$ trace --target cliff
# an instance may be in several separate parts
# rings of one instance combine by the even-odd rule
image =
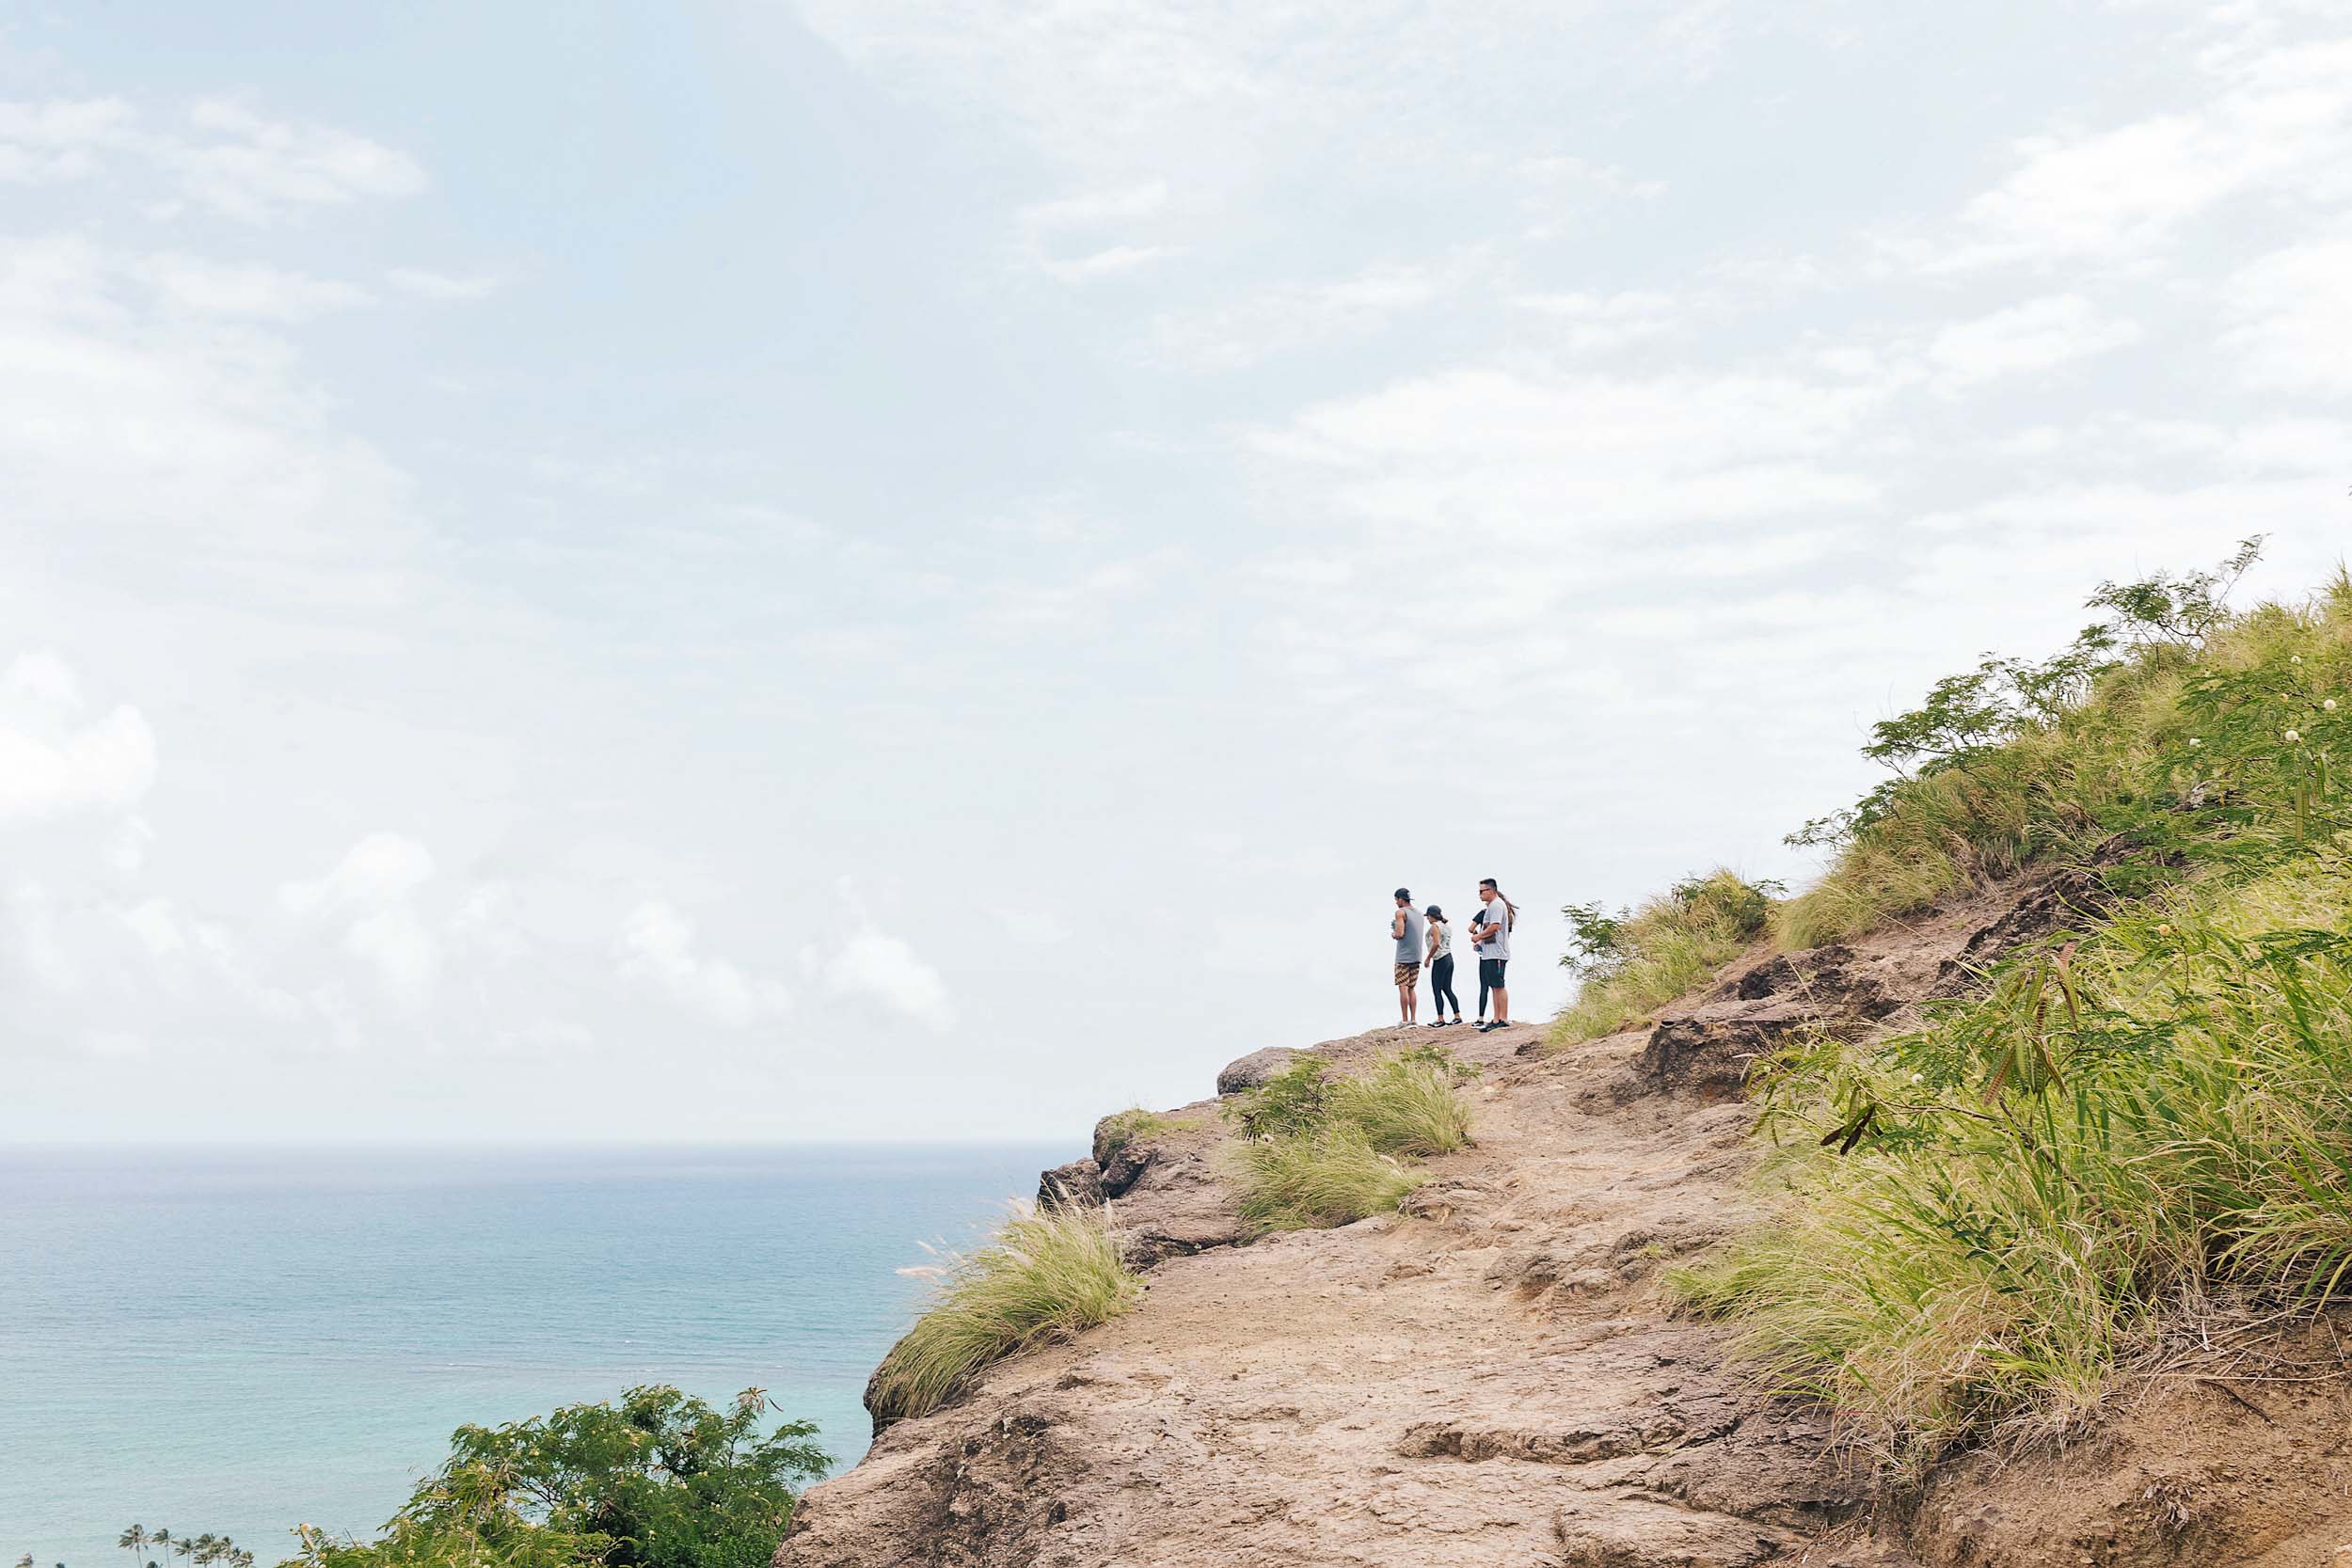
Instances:
[[[1864,1568],[2191,1563],[2281,1568],[2352,1562],[2351,1402],[2330,1317],[2270,1325],[2265,1342],[2190,1347],[2060,1451],[1962,1455],[1922,1477],[1892,1477],[1839,1448],[1831,1411],[1758,1393],[1740,1374],[1722,1328],[1668,1311],[1657,1285],[1661,1266],[1712,1247],[1758,1216],[1751,1173],[1761,1153],[1740,1082],[1750,1054],[1796,1030],[1827,1029],[1859,1038],[1895,1027],[2095,895],[2095,881],[2065,872],[2010,883],[1846,945],[1743,958],[1651,1027],[1549,1054],[1527,1027],[1487,1034],[1382,1031],[1312,1047],[1343,1073],[1400,1046],[1439,1039],[1474,1064],[1475,1148],[1438,1160],[1400,1212],[1336,1229],[1247,1239],[1216,1157],[1228,1134],[1212,1099],[1183,1108],[1150,1134],[1045,1175],[1050,1197],[1109,1202],[1151,1283],[1140,1307],[1072,1341],[996,1365],[946,1409],[888,1426],[862,1465],[809,1493],[774,1568],[1160,1568],[1344,1564],[1738,1568],[1766,1560]],[[1236,1091],[1272,1065],[1264,1053],[1229,1068],[1219,1089]]]

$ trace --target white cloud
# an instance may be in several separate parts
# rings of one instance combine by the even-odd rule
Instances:
[[[486,298],[503,286],[505,280],[501,275],[487,274],[459,276],[425,269],[402,267],[389,269],[385,275],[386,281],[396,291],[424,299],[441,302],[469,302]]]
[[[1251,437],[1258,451],[1297,466],[1305,481],[1326,480],[1328,501],[1343,513],[1424,528],[1438,519],[1473,538],[1561,539],[1675,521],[1716,522],[1854,505],[1876,495],[1877,486],[1845,447],[1864,416],[1884,401],[1883,387],[1836,385],[1784,373],[1734,371],[1613,378],[1476,367],[1411,378],[1367,395],[1311,405],[1285,426]]]
[[[1049,274],[1065,282],[1078,283],[1134,271],[1172,253],[1165,246],[1119,245],[1105,247],[1068,260],[1040,258],[1040,263]]]
[[[2236,356],[2246,379],[2254,387],[2312,393],[2352,392],[2352,236],[2309,241],[2262,257],[2235,272],[2224,286],[2225,303],[2234,323],[2222,341]]]
[[[59,930],[55,897],[46,886],[29,879],[19,879],[10,890],[9,898],[13,940],[0,947],[0,957],[10,957],[42,989],[53,993],[69,993],[80,989],[82,973],[69,955]]]
[[[803,957],[818,974],[829,995],[869,1002],[936,1030],[952,1028],[954,1013],[944,980],[937,970],[921,959],[904,941],[868,925],[863,925],[826,958],[812,950]]]
[[[2157,113],[2105,130],[2036,136],[2018,143],[2022,163],[2012,175],[1970,201],[1961,216],[1970,238],[1925,260],[1939,267],[2123,255],[2153,245],[2227,200],[2262,189],[2303,202],[2342,197],[2352,166],[2352,39],[2298,43],[2244,57],[2220,50],[2208,56],[2219,85],[2211,99],[2192,108]]]
[[[163,173],[177,197],[235,219],[262,223],[304,208],[413,195],[427,184],[423,171],[408,155],[341,128],[270,119],[235,101],[205,100],[159,124],[120,98],[0,103],[0,178],[23,182],[72,180],[92,176],[112,157],[127,159]]]
[[[421,843],[394,832],[375,831],[354,843],[333,868],[316,879],[283,884],[278,892],[281,905],[294,913],[332,913],[353,909],[373,909],[408,896],[432,878],[435,868],[432,855]]]
[[[228,215],[261,222],[302,207],[344,204],[358,199],[407,197],[424,189],[427,182],[423,170],[408,156],[360,135],[333,127],[272,119],[230,100],[199,102],[187,117],[191,134],[169,135],[151,143],[154,157],[177,175],[190,198]]]
[[[118,98],[87,100],[53,100],[38,103],[0,102],[0,181],[30,183],[80,179],[96,172],[99,151],[128,140],[136,116],[132,106]]]
[[[73,673],[55,652],[39,651],[16,657],[0,678],[0,691],[11,700],[0,704],[0,827],[87,811],[126,811],[137,804],[155,782],[158,768],[156,739],[139,709],[124,705],[87,722],[79,719],[81,701]]]
[[[79,684],[71,667],[56,650],[39,649],[17,655],[0,675],[0,690],[11,697],[23,699],[57,711],[72,712],[83,705]]]
[[[658,899],[641,903],[625,921],[615,950],[623,978],[657,989],[683,1006],[729,1028],[742,1028],[785,1011],[789,1002],[785,987],[771,979],[752,975],[727,960],[699,953],[693,925],[674,907]]]
[[[2079,294],[2063,294],[2030,300],[1978,319],[1943,327],[1927,345],[1926,357],[1954,384],[1964,386],[2021,371],[2042,370],[2137,342],[2144,334],[2137,323],[2106,315]]]
[[[434,877],[434,859],[422,844],[391,832],[374,832],[357,841],[333,868],[316,879],[284,884],[279,891],[279,904],[294,914],[342,920],[342,950],[372,969],[384,991],[405,1008],[421,1008],[432,993],[441,964],[440,948],[411,899]]]
[[[440,968],[440,948],[415,911],[404,904],[393,904],[357,914],[347,928],[342,944],[346,952],[373,968],[381,985],[395,1001],[411,1009],[421,1006],[431,995]]]
[[[1683,309],[1672,296],[1656,292],[1634,291],[1605,294],[1582,292],[1519,294],[1510,301],[1519,309],[1560,323],[1565,345],[1577,353],[1596,352],[1673,333],[1682,325]]]
[[[1384,261],[1369,265],[1348,275],[1317,282],[1267,285],[1210,307],[1166,311],[1152,320],[1146,360],[1210,371],[1239,370],[1304,347],[1360,337],[1382,329],[1399,318],[1467,291],[1484,268],[1485,257],[1473,249],[1421,262]]]
[[[149,284],[167,306],[199,315],[291,322],[366,303],[371,296],[356,285],[257,264],[215,262],[198,256],[167,253],[141,257],[128,268]]]

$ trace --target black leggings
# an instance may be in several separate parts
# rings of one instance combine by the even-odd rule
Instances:
[[[1479,967],[1479,987],[1476,1009],[1476,1018],[1483,1022],[1486,1017],[1489,997],[1488,971],[1483,962]]]
[[[1446,1005],[1450,1003],[1453,1016],[1459,1017],[1459,1005],[1453,987],[1454,958],[1449,953],[1438,957],[1431,964],[1431,982],[1433,1008],[1440,1018],[1444,1015]]]

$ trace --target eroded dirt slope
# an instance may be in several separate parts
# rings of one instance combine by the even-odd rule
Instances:
[[[1109,1200],[1151,1274],[1143,1306],[1076,1341],[995,1367],[954,1407],[886,1429],[862,1465],[811,1491],[775,1568],[1168,1568],[1332,1564],[1729,1568],[1772,1560],[1827,1565],[2352,1564],[2351,1465],[2341,1451],[2352,1425],[2330,1340],[2303,1345],[2310,1381],[2251,1385],[2235,1359],[2170,1384],[2098,1440],[2041,1466],[1963,1463],[1920,1494],[1886,1498],[1834,1449],[1823,1413],[1745,1392],[1713,1326],[1668,1317],[1657,1303],[1656,1271],[1753,1219],[1740,1179],[1754,1156],[1739,1081],[1747,1053],[1799,1025],[1865,1032],[1899,1023],[1922,998],[1966,984],[1967,968],[2063,919],[2080,885],[2042,881],[1858,944],[1751,961],[1657,1026],[1545,1057],[1532,1031],[1381,1031],[1312,1048],[1343,1070],[1400,1046],[1438,1038],[1478,1065],[1476,1148],[1431,1164],[1432,1179],[1395,1216],[1248,1243],[1218,1174],[1223,1129],[1213,1100],[1181,1109],[1175,1130],[1046,1174],[1066,1201]],[[1264,1052],[1227,1069],[1228,1091],[1280,1064]]]

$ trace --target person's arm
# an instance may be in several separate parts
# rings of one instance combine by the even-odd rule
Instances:
[[[1425,945],[1422,965],[1425,969],[1433,962],[1437,948],[1438,927],[1432,921],[1425,927]]]
[[[1391,935],[1392,940],[1402,939],[1406,929],[1406,919],[1404,911],[1400,909],[1396,911],[1392,918]]]

